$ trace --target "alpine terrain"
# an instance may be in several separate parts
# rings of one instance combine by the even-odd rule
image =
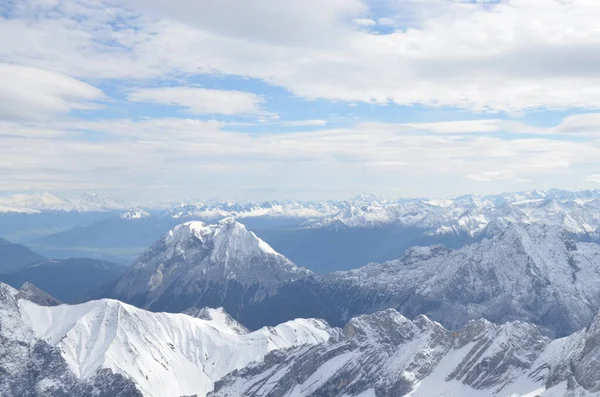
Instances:
[[[233,370],[240,369],[253,361],[260,361],[270,351],[305,344],[321,343],[338,336],[338,331],[330,328],[321,320],[296,320],[273,327],[248,332],[221,310],[205,309],[198,315],[151,313],[114,300],[92,301],[78,305],[41,306],[25,299],[19,291],[4,284],[0,284],[0,387],[0,395],[8,397],[37,396],[88,396],[117,397],[140,396],[153,397],[195,395],[204,396],[212,390],[214,382]]]
[[[309,270],[298,267],[232,218],[228,218],[213,225],[208,225],[201,222],[188,222],[174,228],[139,257],[131,267],[115,284],[109,291],[109,296],[152,310],[182,311],[192,307],[224,307],[228,313],[237,316],[244,311],[244,308],[264,299],[275,292],[278,286],[310,274]]]

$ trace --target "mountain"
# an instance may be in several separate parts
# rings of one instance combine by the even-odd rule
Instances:
[[[119,381],[123,386],[101,396],[135,396],[156,397],[194,395],[203,396],[212,389],[214,382],[233,370],[240,369],[253,361],[259,361],[270,351],[305,344],[321,343],[339,334],[320,320],[296,320],[271,328],[264,328],[251,333],[245,332],[226,320],[227,316],[222,311],[209,309],[203,312],[211,319],[203,319],[181,314],[152,313],[112,300],[93,301],[78,305],[42,306],[17,298],[18,291],[0,283],[0,335],[4,338],[0,349],[17,349],[20,355],[0,354],[0,367],[9,371],[0,371],[0,396],[42,395],[71,396],[92,395],[92,384],[99,383],[105,389]],[[37,360],[30,347],[42,345],[44,364],[51,362],[53,371],[39,371],[34,366],[29,373],[16,373],[13,369],[30,366],[29,362]],[[5,393],[11,386],[17,387],[31,386],[38,394]],[[87,385],[90,394],[71,393],[72,385]],[[48,388],[55,389],[55,394],[45,392]],[[105,377],[112,381],[99,381],[98,377]]]
[[[9,241],[0,238],[0,275],[15,271],[33,263],[46,259],[44,257],[32,251],[23,245],[10,243]]]
[[[17,296],[17,299],[24,299],[32,302],[41,306],[57,306],[63,303],[55,298],[44,291],[38,288],[34,285],[26,281],[19,289]]]
[[[39,252],[50,257],[86,256],[129,264],[151,243],[180,223],[199,220],[208,223],[214,223],[232,216],[282,254],[297,264],[318,272],[326,272],[351,269],[373,262],[384,262],[401,256],[404,250],[412,246],[441,244],[449,248],[458,248],[486,237],[492,237],[514,223],[527,224],[540,223],[562,227],[580,240],[600,240],[600,190],[574,192],[552,190],[534,191],[482,196],[470,195],[440,199],[430,198],[416,198],[389,200],[366,194],[348,200],[311,202],[269,201],[260,203],[216,202],[201,202],[189,201],[158,210],[136,206],[124,212],[107,212],[95,222],[82,222],[69,230],[59,226],[54,234],[47,227],[15,233],[12,229],[5,232],[5,236],[18,236],[20,242],[26,232],[32,236],[26,241]],[[0,234],[5,226],[0,218]]]
[[[574,241],[569,233],[558,226],[534,225],[512,225],[497,236],[453,250],[440,246],[410,248],[401,259],[379,264],[371,264],[354,270],[323,275],[312,275],[284,284],[277,291],[246,310],[238,319],[251,328],[263,323],[277,323],[289,317],[322,317],[333,325],[342,326],[352,317],[393,307],[411,319],[422,313],[451,329],[457,329],[472,319],[485,318],[497,324],[517,320],[530,322],[548,328],[560,336],[569,334],[587,325],[600,307],[600,244]]]
[[[345,326],[339,339],[332,339],[316,345],[298,347],[268,354],[263,362],[251,364],[242,370],[234,372],[216,383],[211,397],[279,397],[290,396],[301,397],[326,396],[331,397],[354,396],[472,397],[539,396],[597,396],[600,389],[600,315],[589,326],[565,338],[552,340],[533,324],[518,322],[496,325],[484,320],[471,321],[458,331],[450,331],[425,316],[420,316],[411,321],[392,309],[354,318]]]
[[[308,275],[310,271],[298,267],[277,252],[242,225],[231,218],[228,218],[210,226],[201,222],[188,222],[174,228],[139,257],[126,273],[117,281],[109,296],[152,310],[181,311],[191,307],[224,307],[227,312],[235,316],[248,304],[262,299],[274,292],[276,287],[284,283]]]
[[[5,212],[0,212],[0,235],[13,242],[30,244],[36,239],[42,236],[54,234],[74,228],[89,225],[111,216],[112,212],[79,212],[49,211],[33,213]]]
[[[125,272],[126,268],[113,263],[87,258],[72,258],[60,260],[44,260],[9,273],[0,275],[0,281],[17,288],[26,283],[31,283],[63,302],[70,303],[80,302],[89,298],[106,284],[113,282]]]
[[[296,266],[231,218],[214,225],[195,222],[179,225],[151,247],[116,283],[107,295],[151,310],[179,312],[191,307],[222,307],[250,330],[296,318],[323,318],[332,325],[343,326],[352,317],[393,307],[411,319],[423,313],[450,329],[458,329],[472,319],[484,318],[496,324],[519,320],[545,327],[558,336],[567,335],[587,325],[600,307],[600,244],[575,241],[571,234],[560,227],[541,224],[523,225],[513,224],[497,235],[455,250],[440,246],[412,247],[400,259],[379,264],[374,263],[355,270],[325,274],[315,274]]]
[[[39,307],[33,303],[20,298],[19,291],[0,282],[0,394],[4,397],[42,396],[49,397],[143,397],[132,381],[108,369],[99,369],[84,380],[74,374],[59,348],[53,346],[36,336],[24,307]]]
[[[10,212],[33,213],[45,211],[73,211],[82,212],[101,211],[120,210],[128,208],[128,204],[111,196],[103,196],[93,193],[84,193],[76,197],[68,199],[46,192],[42,193],[26,194],[16,194],[10,197],[0,198],[0,212]]]
[[[126,261],[128,265],[154,242],[182,221],[169,218],[155,218],[139,210],[135,210],[103,219],[93,223],[84,225],[38,238],[32,241],[30,245],[40,252],[46,253],[54,257],[59,256],[79,256],[94,257],[101,259],[109,258],[114,261],[116,257]]]

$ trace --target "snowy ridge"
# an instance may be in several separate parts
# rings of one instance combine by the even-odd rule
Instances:
[[[452,251],[439,246],[412,248],[400,259],[380,264],[371,264],[358,269],[321,276],[323,286],[343,285],[350,291],[355,290],[367,296],[375,293],[386,298],[374,306],[359,308],[364,312],[393,307],[411,316],[426,314],[450,328],[462,327],[469,319],[484,317],[498,323],[518,319],[549,327],[559,335],[569,334],[587,325],[600,307],[598,288],[600,281],[600,244],[575,242],[561,227],[536,224],[532,225],[512,225],[495,237]]]
[[[136,389],[132,381],[105,368],[97,371],[86,380],[81,380],[72,372],[59,350],[38,339],[22,310],[23,306],[38,306],[22,296],[20,292],[0,282],[0,369],[0,394],[4,397],[39,396],[50,397],[142,397],[141,393]]]
[[[148,218],[152,216],[149,212],[143,209],[130,209],[122,214],[120,216],[121,219],[131,220],[135,219],[139,219]]]
[[[19,306],[25,322],[33,331],[35,336],[58,348],[74,374],[79,378],[86,379],[94,376],[100,368],[108,368],[131,379],[145,396],[154,397],[192,395],[203,396],[213,388],[213,383],[234,369],[239,369],[253,361],[259,361],[270,351],[299,345],[320,343],[329,339],[331,331],[324,322],[317,320],[295,320],[273,327],[242,334],[228,322],[222,321],[224,317],[213,310],[211,321],[180,314],[153,313],[113,300],[100,300],[72,306],[43,307],[27,301],[20,301]]]
[[[484,397],[582,396],[595,396],[600,388],[600,348],[597,344],[598,329],[595,325],[565,338],[552,340],[531,324],[515,322],[498,326],[483,320],[473,321],[460,330],[451,332],[424,316],[419,316],[412,322],[392,309],[370,315],[361,316],[352,320],[343,330],[343,337],[316,345],[300,347],[268,354],[263,363],[252,364],[218,382],[211,397],[257,396],[283,397],[338,396]],[[600,323],[599,317],[593,324]]]

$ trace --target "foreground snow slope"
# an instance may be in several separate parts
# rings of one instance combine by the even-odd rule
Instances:
[[[70,370],[69,366],[58,349],[37,338],[33,330],[24,318],[22,307],[36,304],[27,304],[25,300],[32,297],[30,287],[20,291],[0,282],[0,396],[5,397],[113,397],[142,397],[131,380],[106,368],[99,369],[87,379],[80,379]]]
[[[241,327],[217,309],[203,319],[181,314],[153,313],[113,300],[97,300],[78,305],[63,305],[52,307],[43,307],[27,301],[19,301],[20,310],[25,321],[37,337],[58,348],[74,374],[79,378],[86,379],[94,376],[100,368],[108,368],[131,379],[146,397],[155,397],[193,395],[203,396],[213,388],[213,383],[234,369],[239,369],[256,360],[260,361],[269,351],[305,344],[319,343],[328,340],[331,332],[323,321],[298,319],[272,328],[263,328],[250,333],[243,332]]]

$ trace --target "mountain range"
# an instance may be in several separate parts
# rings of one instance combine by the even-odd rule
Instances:
[[[0,283],[0,394],[7,397],[36,396],[84,396],[121,397],[136,396],[155,397],[192,395],[205,396],[213,387],[214,382],[233,370],[240,369],[255,360],[260,360],[270,351],[305,344],[321,343],[336,335],[338,330],[331,329],[321,320],[296,320],[270,328],[248,332],[221,310],[207,309],[198,317],[182,314],[151,313],[113,300],[92,301],[78,305],[42,306],[23,298],[19,291]]]
[[[600,316],[596,316],[588,326],[566,337],[552,340],[542,328],[520,321],[496,325],[484,320],[472,320],[459,330],[450,331],[422,314],[411,321],[392,309],[352,318],[342,329],[330,327],[321,320],[298,320],[249,332],[220,309],[204,309],[182,314],[153,313],[113,300],[97,300],[78,305],[43,306],[30,301],[15,289],[0,283],[0,369],[0,393],[4,396],[140,396],[153,397],[195,395],[216,397],[359,396],[467,397],[472,396],[595,396],[600,390]]]
[[[11,217],[10,222],[0,222],[0,234],[27,245],[46,256],[62,258],[77,256],[91,257],[128,265],[151,244],[178,224],[195,220],[211,223],[230,217],[235,218],[276,250],[301,266],[320,272],[352,269],[370,262],[381,262],[398,258],[408,247],[441,244],[450,248],[456,248],[497,234],[513,223],[526,224],[541,223],[560,226],[581,240],[594,241],[600,239],[600,191],[571,192],[560,190],[549,190],[482,196],[472,195],[442,199],[409,199],[387,200],[370,195],[360,195],[350,200],[313,202],[275,201],[260,203],[208,202],[187,202],[162,209],[134,207],[124,211],[87,212],[45,211],[33,214],[3,213],[0,217]],[[48,216],[57,218],[54,232],[48,224]]]
[[[0,396],[212,396],[310,397],[457,396],[592,396],[600,394],[600,250],[598,235],[598,192],[535,191],[482,197],[470,196],[441,200],[399,200],[392,202],[362,194],[345,207],[340,202],[243,205],[234,203],[184,204],[162,212],[137,207],[123,212],[108,212],[109,218],[52,235],[85,242],[87,232],[102,223],[97,239],[111,234],[112,225],[121,225],[129,234],[144,229],[157,238],[127,269],[93,259],[23,261],[0,277],[24,276],[10,281],[15,288],[0,283]],[[323,269],[349,269],[330,272],[308,270],[268,241],[304,248],[304,258],[336,256],[339,262]],[[342,263],[357,252],[355,262],[372,256],[364,247],[379,240],[371,249],[392,260],[376,260],[358,267]],[[48,213],[19,214],[32,218]],[[346,255],[335,255],[335,251],[345,247]],[[1,240],[0,249],[14,244]],[[333,245],[325,254],[321,245]],[[72,291],[79,297],[60,295]],[[215,218],[196,220],[209,214]],[[86,302],[72,305],[59,302]]]
[[[318,274],[296,266],[235,220],[229,218],[214,225],[192,222],[176,227],[144,253],[134,264],[105,294],[150,310],[179,312],[191,307],[221,307],[251,329],[304,317],[323,318],[333,325],[342,326],[354,316],[392,308],[411,318],[423,313],[450,329],[459,329],[470,320],[484,318],[497,324],[517,320],[530,322],[546,328],[559,337],[567,335],[587,325],[600,308],[600,244],[574,240],[571,234],[560,227],[542,224],[524,225],[513,224],[497,235],[453,250],[440,246],[412,247],[399,259],[379,264],[375,263],[353,270],[326,274]]]
[[[565,338],[552,340],[534,325],[517,321],[497,326],[484,320],[471,321],[458,331],[450,331],[425,316],[420,316],[411,321],[391,309],[354,318],[344,327],[340,338],[309,346],[301,346],[268,354],[262,362],[254,363],[239,371],[235,371],[216,383],[212,397],[282,397],[351,396],[372,397],[395,396],[432,397],[534,397],[597,396],[600,391],[600,316],[586,328]]]

